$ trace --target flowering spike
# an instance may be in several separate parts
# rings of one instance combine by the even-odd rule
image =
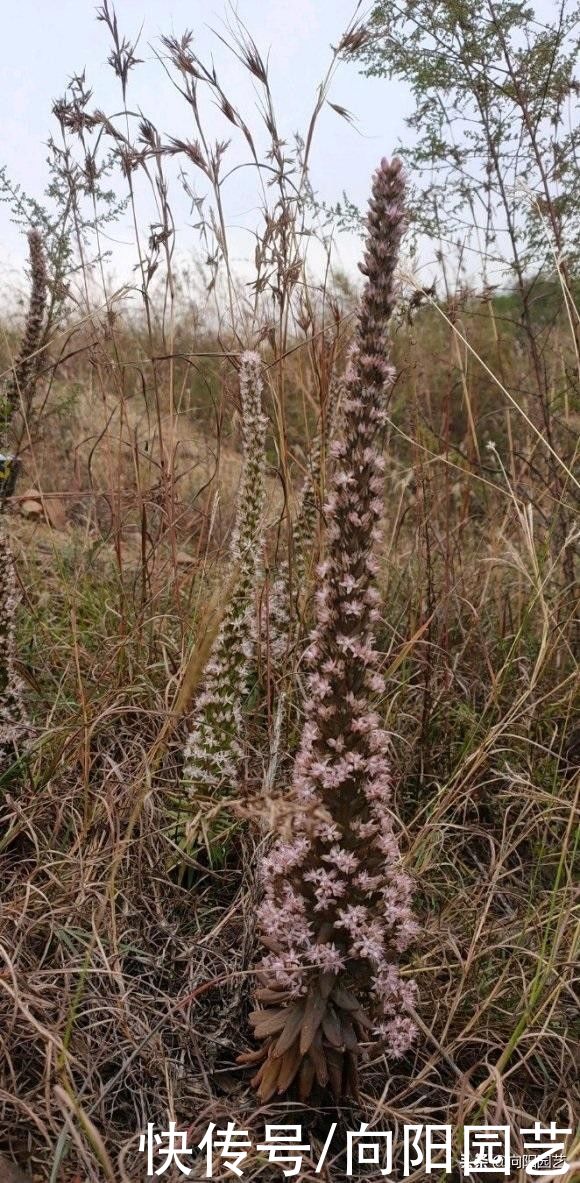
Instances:
[[[5,771],[10,762],[22,752],[30,729],[22,693],[23,685],[16,668],[15,616],[18,599],[13,558],[7,536],[0,522],[0,775]],[[4,435],[20,402],[29,405],[33,394],[38,367],[37,351],[40,346],[46,306],[47,290],[47,274],[41,234],[34,228],[28,233],[29,252],[31,268],[31,291],[23,338],[12,375],[7,384],[5,399],[0,407],[0,424]],[[0,455],[0,516],[4,510],[7,497],[13,492],[17,471],[17,460],[11,455]]]
[[[22,692],[23,686],[15,665],[15,616],[18,599],[12,553],[4,529],[0,524],[0,776],[22,749],[23,742],[29,733],[29,724],[24,705]]]
[[[414,984],[403,980],[395,964],[418,930],[410,910],[411,883],[403,869],[393,822],[387,736],[371,700],[384,689],[374,642],[377,608],[375,549],[383,503],[383,464],[380,451],[386,420],[385,401],[394,377],[388,361],[387,322],[395,305],[394,273],[404,222],[404,180],[400,162],[383,160],[374,177],[363,271],[367,277],[359,317],[356,348],[347,372],[343,441],[332,448],[336,461],[325,511],[328,527],[327,561],[320,565],[316,624],[308,650],[309,690],[300,749],[295,762],[292,789],[294,807],[291,838],[278,841],[262,862],[261,875],[264,897],[258,915],[265,953],[257,971],[265,990],[258,990],[257,999],[287,1011],[285,1025],[270,1034],[267,1009],[252,1014],[257,1036],[264,1039],[263,1061],[254,1082],[263,1100],[285,1090],[296,1075],[300,1096],[306,1096],[314,1080],[323,1086],[328,1080],[337,1097],[356,1093],[356,1070],[360,1041],[376,1040],[393,1058],[407,1051],[416,1032],[407,1011],[414,999]]]
[[[4,410],[4,428],[8,425],[14,413],[21,401],[29,406],[34,389],[38,368],[38,360],[37,351],[40,346],[47,299],[47,277],[46,264],[40,231],[33,229],[28,234],[29,253],[31,272],[31,292],[24,333],[19,353],[14,366],[13,374],[7,384],[6,395],[6,406]]]
[[[252,652],[253,595],[261,563],[264,501],[265,497],[264,466],[266,420],[262,410],[262,382],[260,355],[249,351],[242,354],[240,372],[240,392],[242,408],[243,469],[236,520],[230,546],[231,567],[235,572],[235,587],[225,611],[204,675],[203,687],[195,705],[190,732],[186,743],[183,781],[187,794],[198,803],[200,790],[210,796],[220,790],[229,791],[236,779],[242,755],[243,703],[248,694]],[[188,842],[194,837],[185,828]]]

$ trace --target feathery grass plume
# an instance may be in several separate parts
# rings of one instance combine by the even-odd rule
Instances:
[[[266,419],[262,410],[263,383],[260,356],[247,350],[241,357],[240,392],[242,408],[243,470],[236,520],[230,548],[232,568],[237,571],[235,587],[221,623],[204,675],[203,688],[195,705],[191,729],[186,745],[183,780],[187,793],[197,800],[202,795],[230,789],[237,776],[242,755],[242,717],[243,703],[249,692],[249,678],[253,656],[252,621],[255,610],[254,593],[262,559]],[[186,827],[187,842],[193,837]]]
[[[388,360],[387,324],[395,301],[394,273],[404,222],[404,181],[401,162],[383,160],[373,179],[366,252],[361,269],[367,277],[359,315],[357,343],[345,380],[344,440],[331,448],[336,461],[325,511],[328,527],[327,557],[320,566],[316,624],[308,651],[309,687],[301,745],[295,764],[292,791],[295,806],[290,840],[279,839],[261,865],[263,900],[257,917],[266,953],[258,967],[257,1001],[264,1005],[250,1016],[257,1037],[264,1042],[260,1051],[241,1057],[241,1062],[262,1062],[253,1082],[263,1100],[285,1092],[297,1078],[299,1096],[306,1099],[314,1084],[329,1086],[337,1099],[357,1094],[357,1068],[361,1041],[371,1041],[393,1058],[407,1052],[416,1030],[406,1010],[414,1002],[415,985],[401,978],[396,962],[419,930],[410,908],[412,885],[403,868],[393,823],[387,735],[370,701],[385,690],[374,642],[379,594],[374,585],[378,565],[374,554],[383,506],[384,463],[380,454],[386,419],[386,397],[394,375]]]
[[[31,272],[31,292],[24,333],[19,352],[6,388],[6,403],[2,414],[4,431],[7,427],[19,405],[29,406],[33,395],[38,368],[38,360],[37,351],[40,347],[47,300],[47,270],[41,234],[37,229],[31,229],[28,234],[29,253]]]
[[[23,685],[15,666],[15,617],[18,600],[16,580],[11,550],[0,520],[0,776],[21,751],[29,730],[29,725],[22,694]]]

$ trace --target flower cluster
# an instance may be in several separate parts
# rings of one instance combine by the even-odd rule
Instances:
[[[22,695],[23,686],[15,665],[15,617],[18,600],[13,558],[7,537],[0,523],[0,775],[21,752],[30,729]],[[12,375],[7,384],[5,400],[0,408],[0,424],[3,434],[8,428],[18,405],[28,406],[32,397],[38,369],[38,350],[41,343],[47,299],[47,279],[46,264],[41,236],[38,230],[33,229],[28,234],[29,252],[31,268],[31,293],[23,337]],[[13,492],[19,463],[13,455],[1,455],[0,460],[0,515],[4,511],[6,500]]]
[[[383,160],[374,178],[368,221],[367,249],[361,269],[367,278],[359,316],[357,342],[345,379],[344,439],[332,447],[335,464],[325,511],[328,528],[326,560],[319,567],[315,626],[308,649],[309,689],[300,749],[295,762],[292,795],[295,808],[292,837],[276,844],[262,864],[263,900],[258,918],[263,943],[268,951],[257,969],[263,986],[255,997],[267,1006],[252,1013],[256,1034],[264,1039],[263,1062],[254,1081],[263,1099],[284,1091],[297,1076],[300,1095],[306,1096],[315,1080],[331,1087],[338,1096],[356,1092],[356,1066],[360,1040],[380,1040],[387,1055],[400,1056],[409,1048],[416,1030],[407,1011],[414,999],[414,984],[402,979],[396,963],[418,931],[411,912],[412,885],[402,866],[393,817],[387,735],[371,702],[385,690],[374,643],[379,597],[375,584],[384,481],[381,448],[386,418],[386,399],[394,377],[388,358],[387,323],[395,304],[394,273],[404,221],[404,180],[400,162]]]
[[[29,726],[22,695],[22,682],[15,666],[15,617],[18,600],[12,554],[4,530],[0,525],[0,774],[5,771],[16,755],[21,751],[23,740],[27,737]]]
[[[240,385],[244,461],[237,515],[230,548],[235,585],[204,673],[204,685],[195,705],[190,732],[186,743],[183,779],[187,793],[197,796],[200,790],[230,789],[237,776],[242,753],[242,708],[249,691],[249,676],[253,657],[252,622],[254,611],[254,592],[262,558],[263,509],[265,496],[264,465],[266,420],[262,410],[262,389],[261,361],[258,354],[247,351],[241,357]]]
[[[29,405],[33,392],[38,369],[38,352],[41,342],[47,298],[47,277],[46,264],[41,236],[39,230],[33,229],[28,233],[29,254],[31,270],[31,291],[23,338],[12,376],[7,385],[6,396],[6,405],[3,416],[4,422],[3,427],[7,427],[15,411],[22,402]]]

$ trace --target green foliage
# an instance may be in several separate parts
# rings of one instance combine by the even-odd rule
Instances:
[[[63,142],[58,145],[51,135],[48,141],[48,155],[46,159],[49,180],[42,201],[30,195],[9,176],[6,166],[0,166],[0,201],[10,206],[13,223],[24,230],[38,229],[41,234],[50,277],[51,295],[45,332],[45,339],[62,310],[70,290],[70,284],[76,275],[82,275],[88,264],[83,252],[91,235],[117,220],[127,204],[127,199],[119,200],[113,189],[104,186],[103,181],[112,173],[114,161],[112,154],[106,155],[97,168],[93,154],[86,145],[85,157],[81,165],[74,158],[67,139],[67,131],[73,127],[72,117],[87,121],[86,136],[92,131],[86,109],[91,96],[84,86],[84,75],[72,77],[63,98],[54,105],[53,111],[60,123],[63,133]],[[106,252],[99,257],[106,258]]]
[[[577,264],[580,221],[578,202],[580,132],[575,72],[579,43],[579,9],[567,0],[555,6],[553,19],[540,22],[533,7],[522,0],[489,0],[483,6],[473,0],[382,0],[372,8],[371,35],[358,53],[366,74],[401,79],[410,87],[417,106],[407,122],[413,138],[401,150],[413,174],[424,178],[414,195],[414,229],[433,236],[448,247],[457,246],[470,274],[478,268],[478,255],[484,280],[490,263],[502,267],[508,259],[521,278],[527,271],[554,270],[553,250],[565,255],[571,272]]]

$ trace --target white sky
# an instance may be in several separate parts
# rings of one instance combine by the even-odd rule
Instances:
[[[106,61],[110,50],[108,29],[96,20],[94,0],[12,0],[3,13],[3,67],[0,79],[0,108],[2,112],[0,162],[7,165],[9,176],[38,198],[47,180],[45,143],[49,132],[57,129],[50,108],[72,74],[86,69],[86,82],[94,91],[92,103],[108,113],[119,111],[121,104],[119,85]],[[163,134],[194,138],[185,101],[174,93],[152,51],[161,33],[180,34],[188,27],[194,31],[196,49],[206,61],[213,52],[222,84],[253,130],[257,126],[256,97],[249,79],[211,32],[211,26],[225,33],[226,5],[220,0],[117,0],[116,9],[120,30],[132,39],[142,26],[138,55],[146,60],[131,75],[128,105],[149,115]],[[353,15],[357,0],[238,0],[237,11],[265,57],[269,52],[270,72],[281,133],[289,139],[296,130],[305,131],[317,88],[330,60],[330,44],[336,44]],[[312,159],[311,180],[321,199],[333,204],[345,191],[358,206],[365,207],[371,173],[382,155],[390,155],[404,131],[404,117],[410,108],[410,98],[401,84],[361,77],[355,64],[341,64],[329,98],[352,111],[358,123],[355,129],[328,107],[323,113]],[[257,200],[255,174],[237,173],[228,190],[228,215],[234,223],[251,225]],[[3,268],[14,280],[20,275],[25,246],[4,205],[0,205],[0,240],[4,257]],[[178,222],[178,248],[181,256],[196,246],[196,233],[187,226],[189,210],[177,187],[173,196]],[[339,241],[340,262],[353,273],[358,250],[358,243],[342,235]],[[113,228],[115,258],[121,267],[130,237],[129,226]],[[209,107],[206,115],[215,136],[231,135],[232,129]],[[238,235],[234,243],[241,256],[254,251],[250,238]]]

